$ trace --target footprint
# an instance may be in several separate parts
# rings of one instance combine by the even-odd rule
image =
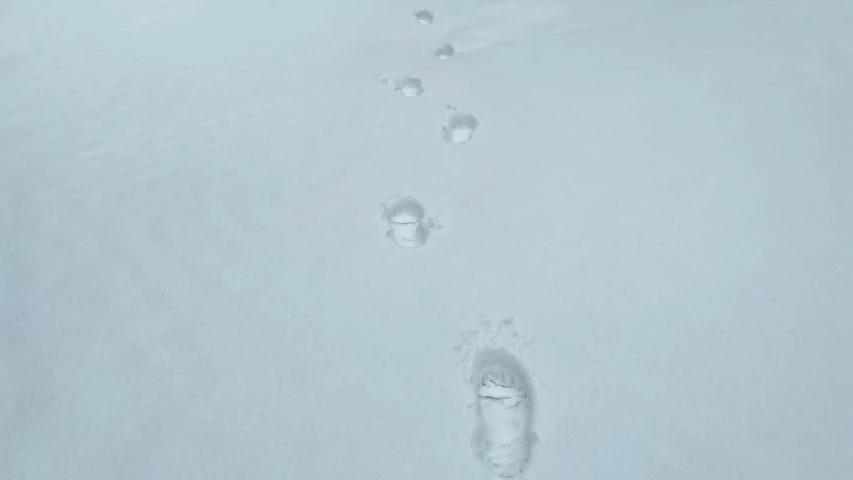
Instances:
[[[429,10],[422,10],[414,12],[414,17],[417,22],[421,24],[431,24],[434,20],[434,13]]]
[[[442,61],[451,57],[455,54],[455,50],[453,46],[449,44],[445,44],[434,51],[434,56]]]
[[[428,238],[430,230],[443,228],[438,219],[425,217],[425,208],[419,201],[412,197],[399,197],[392,198],[381,204],[383,211],[382,218],[387,221],[390,227],[386,234],[395,244],[401,247],[414,248],[422,246]]]
[[[467,113],[452,113],[440,131],[445,142],[455,144],[465,143],[471,139],[475,131],[479,125],[479,121],[473,114]]]
[[[395,89],[404,95],[409,97],[422,95],[424,92],[424,88],[420,79],[413,77],[407,77],[396,82]]]
[[[471,446],[477,458],[483,462],[492,472],[500,477],[507,478],[517,476],[524,470],[530,459],[531,449],[537,438],[532,428],[533,408],[532,388],[529,377],[520,363],[507,349],[486,349],[477,353],[471,380],[477,397],[476,406],[476,426],[472,436]]]
[[[397,80],[392,80],[380,76],[379,81],[399,92],[404,96],[410,97],[419,96],[424,93],[423,83],[419,78],[413,77],[407,77]]]

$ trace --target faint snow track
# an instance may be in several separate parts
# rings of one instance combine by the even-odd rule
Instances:
[[[464,53],[488,49],[499,45],[521,41],[529,41],[565,32],[571,29],[566,19],[574,6],[574,2],[540,2],[530,3],[503,0],[496,2],[483,2],[475,6],[464,5],[456,9],[441,12],[441,28],[445,32],[442,38],[443,43],[452,44],[456,53]]]

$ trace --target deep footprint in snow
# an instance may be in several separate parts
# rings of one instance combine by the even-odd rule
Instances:
[[[389,228],[385,235],[400,247],[413,248],[422,246],[428,238],[430,230],[442,228],[439,220],[435,218],[426,218],[424,206],[413,197],[399,197],[392,198],[381,204],[383,211],[382,218],[388,222]]]
[[[434,18],[434,13],[429,10],[420,10],[413,14],[416,21],[421,24],[429,24],[433,22]]]
[[[470,140],[479,125],[479,121],[474,115],[467,113],[453,113],[447,120],[441,131],[442,136],[445,142],[455,144],[464,143]]]
[[[471,379],[477,398],[476,425],[471,444],[475,454],[493,473],[502,478],[509,478],[517,476],[524,470],[530,459],[531,449],[537,438],[532,428],[533,405],[531,381],[521,365],[510,352],[504,349],[488,349],[478,353],[474,366],[474,371]]]

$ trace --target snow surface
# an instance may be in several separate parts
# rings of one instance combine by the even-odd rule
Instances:
[[[535,445],[527,479],[840,479],[853,479],[853,30],[853,4],[828,0],[617,1],[473,0],[389,1],[1,0],[0,19],[0,475],[3,480],[487,479],[468,446],[473,431],[469,361],[485,345],[508,348],[524,363],[536,388]],[[418,249],[399,248],[387,237],[380,204],[395,195],[414,195],[445,226]],[[441,131],[456,114],[476,119],[477,130],[465,144],[445,143]],[[423,94],[407,97],[382,80],[420,79]],[[447,44],[454,54],[440,61],[435,52]],[[428,24],[414,17],[422,9],[434,13]]]

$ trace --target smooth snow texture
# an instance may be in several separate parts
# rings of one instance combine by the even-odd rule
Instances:
[[[477,0],[394,1],[0,0],[0,476],[4,480],[491,479],[471,454],[470,366],[451,345],[486,336],[481,318],[511,318],[524,348],[509,348],[534,378],[536,447],[524,473],[530,479],[851,480],[853,427],[853,134],[853,14],[849,1]],[[396,194],[413,195],[447,226],[416,249],[402,249],[389,239],[377,203]],[[444,143],[448,104],[475,114],[479,126],[466,144]],[[407,98],[379,78],[423,80],[424,94]],[[432,23],[419,24],[415,11],[434,11]],[[455,49],[447,61],[434,56],[444,44]]]

